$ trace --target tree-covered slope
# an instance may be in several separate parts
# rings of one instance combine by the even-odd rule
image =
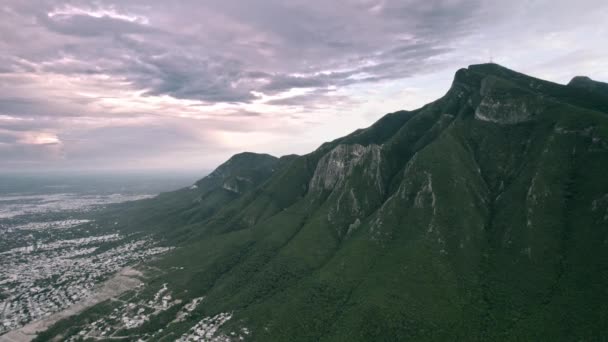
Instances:
[[[151,287],[166,282],[185,299],[205,295],[204,303],[196,311],[200,317],[231,311],[234,315],[222,330],[249,328],[251,341],[528,340],[597,340],[608,333],[608,179],[603,173],[608,165],[608,96],[594,88],[556,84],[525,76],[492,63],[459,70],[446,96],[415,111],[389,114],[372,126],[326,144],[308,155],[290,158],[284,163],[258,161],[259,165],[272,165],[275,171],[246,171],[258,181],[246,186],[236,175],[215,183],[213,174],[197,184],[200,189],[225,184],[244,190],[227,200],[205,200],[174,212],[162,209],[162,200],[155,201],[167,224],[154,225],[168,243],[180,246],[173,253],[154,264],[164,271],[149,282]],[[171,341],[186,328],[174,327],[155,335],[154,339]],[[148,202],[140,202],[138,216],[149,209]],[[173,216],[187,218],[174,225]]]
[[[289,164],[297,156],[293,155],[277,158],[271,155],[246,152],[235,155],[212,172],[189,187],[161,194],[154,198],[150,199],[112,206],[104,213],[99,216],[98,221],[105,222],[106,226],[117,227],[124,231],[131,232],[155,233],[174,237],[191,224],[203,222],[214,214],[221,208],[261,185],[276,172]]]

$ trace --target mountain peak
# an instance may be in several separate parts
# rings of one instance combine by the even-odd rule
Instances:
[[[594,80],[587,76],[575,76],[568,84],[569,87],[573,87],[586,90],[591,92],[600,94],[606,96],[608,95],[608,83],[606,83]]]
[[[242,152],[235,154],[231,157],[230,156],[229,161],[232,160],[241,160],[245,159],[249,160],[254,159],[276,159],[278,158],[268,154],[262,153],[249,152],[245,151],[247,152]]]
[[[567,84],[569,85],[586,84],[592,82],[594,82],[590,77],[586,76],[576,76],[572,78],[572,80]]]
[[[203,185],[210,182],[212,188],[215,187],[217,182],[225,183],[234,179],[241,181],[245,180],[249,183],[254,184],[258,184],[269,177],[273,172],[280,159],[268,154],[262,154],[250,152],[243,152],[234,155],[225,162],[219,166],[207,176],[195,183],[199,188],[203,187],[208,188]]]
[[[488,76],[492,76],[501,78],[510,79],[520,78],[521,76],[525,76],[498,64],[494,63],[485,63],[483,64],[476,64],[470,65],[466,68],[462,68],[457,71],[454,77],[453,85],[460,84],[477,87],[481,85],[481,80]]]
[[[490,62],[492,63],[487,63],[473,64],[468,66],[468,69],[472,71],[484,73],[493,74],[508,72],[514,73],[516,72],[496,63]]]
[[[211,176],[221,174],[231,173],[236,170],[248,170],[252,169],[265,168],[269,166],[273,166],[278,160],[278,158],[268,154],[263,154],[251,152],[242,152],[232,156],[224,163],[219,166],[210,174]]]
[[[518,83],[524,81],[528,82],[531,80],[538,80],[533,77],[520,73],[498,64],[494,63],[484,63],[482,64],[476,64],[470,65],[466,68],[463,68],[457,71],[454,78],[454,83],[465,83],[471,85],[479,85],[482,79],[491,76],[504,79]]]

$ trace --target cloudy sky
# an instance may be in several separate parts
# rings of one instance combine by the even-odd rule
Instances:
[[[418,107],[444,94],[457,68],[488,61],[492,57],[498,63],[535,76],[563,83],[580,73],[598,80],[608,81],[608,0],[515,0],[511,1],[469,0],[135,0],[98,1],[22,0],[1,0],[0,5],[0,169],[20,170],[79,169],[210,169],[233,154],[245,150],[275,154],[308,153],[322,143],[372,123],[387,112]]]

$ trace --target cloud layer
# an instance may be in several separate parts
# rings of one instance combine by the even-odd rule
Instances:
[[[445,91],[456,68],[493,59],[519,70],[562,82],[581,72],[600,79],[608,78],[606,56],[608,4],[604,1],[518,1],[502,4],[487,0],[362,0],[332,1],[231,0],[185,1],[137,0],[110,1],[6,0],[0,7],[0,156],[2,169],[43,168],[211,168],[237,151],[248,150],[278,154],[309,151],[324,141],[370,123],[386,112],[418,106]]]

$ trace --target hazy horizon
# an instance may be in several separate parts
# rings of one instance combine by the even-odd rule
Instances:
[[[19,173],[13,172],[0,172],[0,195],[31,195],[54,194],[80,194],[84,193],[97,195],[104,194],[139,194],[156,195],[162,192],[167,192],[190,186],[196,181],[206,176],[208,172],[197,173],[193,172],[163,172],[144,170],[137,171],[91,172],[76,171],[26,172]]]

